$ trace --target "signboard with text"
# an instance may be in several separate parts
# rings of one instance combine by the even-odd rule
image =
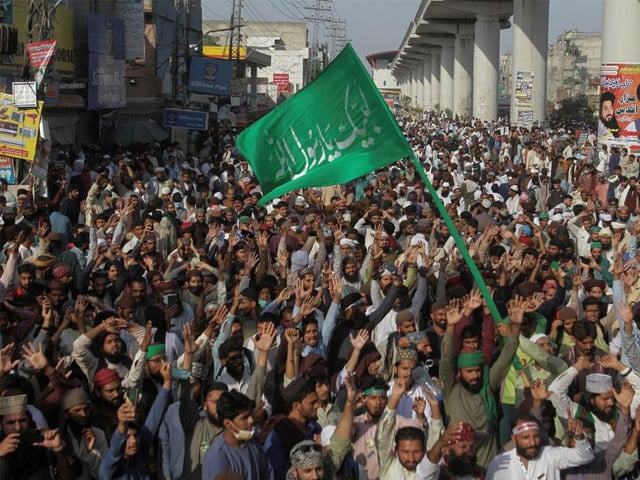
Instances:
[[[289,73],[273,73],[273,83],[278,86],[278,92],[288,92],[290,84],[289,77]]]
[[[43,104],[42,100],[38,104],[38,108],[28,109],[22,109],[15,107],[14,102],[13,95],[7,94],[0,94],[0,155],[25,160],[32,161],[36,152],[40,120]]]
[[[163,127],[168,128],[172,127],[179,128],[183,128],[195,130],[208,130],[208,112],[174,108],[165,108],[163,111]]]
[[[210,58],[193,56],[191,60],[189,75],[188,89],[193,92],[201,93],[211,95],[217,95],[228,96],[230,92],[230,87],[233,74],[233,63],[227,60],[214,59]]]

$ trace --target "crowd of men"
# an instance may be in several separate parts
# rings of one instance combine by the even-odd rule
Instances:
[[[415,165],[406,159],[346,184],[293,191],[258,207],[262,193],[248,163],[235,150],[232,131],[224,137],[225,147],[200,158],[184,152],[179,144],[117,147],[108,152],[60,152],[49,166],[47,184],[34,181],[15,191],[0,183],[0,299],[0,479],[306,480],[311,479],[592,479],[637,478],[640,425],[640,269],[636,235],[640,234],[640,162],[625,149],[597,147],[595,135],[563,130],[510,128],[505,122],[483,123],[425,115],[397,119],[479,271],[501,316],[495,318]]]

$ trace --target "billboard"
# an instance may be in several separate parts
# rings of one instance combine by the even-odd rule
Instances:
[[[88,79],[88,110],[99,110],[126,107],[125,51],[124,36],[124,21],[116,17],[91,12],[87,14],[88,30],[89,70]]]
[[[0,94],[0,155],[25,160],[32,161],[35,156],[39,130],[40,118],[42,110],[43,102],[38,102],[38,108],[28,109],[19,108],[15,107],[14,102],[13,95],[7,94]]]
[[[125,49],[125,56],[127,60],[144,59],[145,32],[144,13],[144,5],[142,0],[115,0],[115,12],[117,17],[123,19],[124,23]]]
[[[74,32],[73,11],[69,8],[60,5],[55,8],[55,15],[51,16],[53,20],[52,24],[53,30],[52,39],[56,39],[55,60],[55,71],[73,74],[75,70]],[[18,30],[18,34],[19,54],[14,56],[14,62],[18,64],[23,64],[23,54],[26,48],[28,37],[26,28],[28,16],[29,2],[25,1],[14,1],[12,16],[13,24]],[[5,18],[4,23],[8,23]]]
[[[636,64],[608,63],[602,65],[601,73],[600,94],[598,117],[598,142],[605,145],[626,147],[635,151],[640,150],[640,65]]]
[[[201,93],[211,95],[219,95],[228,96],[230,92],[230,88],[233,72],[233,63],[227,60],[222,60],[218,59],[195,56],[191,58],[189,73],[188,89],[193,92]]]
[[[204,45],[202,48],[203,55],[210,58],[229,59],[230,46],[214,46]],[[234,46],[231,50],[231,58],[235,59],[246,60],[246,47],[240,47],[240,50],[238,52],[238,48]]]

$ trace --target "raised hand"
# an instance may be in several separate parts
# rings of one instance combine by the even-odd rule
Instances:
[[[521,297],[516,295],[510,301],[507,306],[509,319],[512,324],[523,324],[525,310],[529,300],[526,300]]]
[[[609,354],[602,356],[600,360],[600,364],[603,368],[608,369],[612,369],[620,372],[626,368],[624,364],[622,364],[614,355]]]
[[[583,427],[583,423],[579,420],[574,418],[573,413],[572,415],[571,407],[568,407],[567,412],[567,434],[572,437],[576,439],[580,439],[584,438]]]
[[[15,343],[11,343],[0,349],[0,376],[9,372],[17,366],[20,360],[12,361],[11,359],[15,350]]]
[[[368,341],[369,339],[369,333],[367,329],[362,329],[355,335],[352,333],[349,334],[349,337],[352,347],[357,350],[361,350]]]
[[[288,344],[292,344],[296,345],[299,343],[300,339],[300,332],[298,328],[294,327],[290,327],[285,330],[285,338]]]
[[[277,330],[275,326],[272,322],[268,322],[264,324],[263,332],[260,336],[260,340],[256,340],[254,336],[252,339],[254,343],[256,348],[263,351],[269,351],[271,348],[275,340],[277,334]]]
[[[635,391],[633,387],[628,381],[623,381],[620,392],[617,392],[613,387],[611,391],[613,394],[617,403],[621,410],[628,412],[629,410],[635,394]]]
[[[545,381],[541,379],[535,379],[530,385],[531,396],[534,401],[538,401],[543,402],[549,398],[552,393],[548,391],[547,386]]]
[[[38,346],[38,349],[36,350],[32,342],[27,343],[29,344],[23,345],[22,350],[23,350],[22,355],[25,360],[30,364],[31,368],[37,371],[44,370],[48,366],[48,362],[43,352],[43,346],[41,342]]]
[[[339,303],[342,295],[343,287],[343,282],[342,278],[341,278],[336,275],[332,275],[329,279],[329,287],[331,298],[334,303]]]
[[[462,311],[462,302],[458,299],[451,299],[447,305],[446,310],[447,325],[454,325],[458,323],[462,320],[463,316]]]
[[[311,296],[309,296],[304,299],[300,308],[300,314],[304,317],[308,316],[309,315],[315,311],[317,307],[315,305],[315,297]]]
[[[191,323],[185,323],[183,327],[184,346],[184,350],[185,354],[193,355],[197,351],[198,347],[195,341],[193,333],[191,327]]]
[[[96,442],[96,437],[92,429],[93,428],[88,427],[82,430],[82,436],[84,439],[86,444],[86,448],[88,452],[90,452],[94,449]]]
[[[229,308],[224,305],[218,308],[215,312],[213,318],[216,324],[221,325],[222,325],[229,312]]]
[[[582,355],[581,354],[572,366],[577,370],[580,371],[587,369],[589,369],[593,367],[593,362],[586,357]]]
[[[631,308],[627,304],[621,303],[616,303],[615,308],[625,324],[632,325],[634,316]]]
[[[424,398],[420,397],[416,397],[414,400],[412,407],[412,410],[416,413],[416,417],[419,419],[424,419],[425,417],[426,401]]]

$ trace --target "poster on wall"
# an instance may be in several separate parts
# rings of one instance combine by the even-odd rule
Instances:
[[[514,84],[515,89],[514,100],[514,104],[517,124],[523,126],[530,126],[533,122],[533,104],[534,82],[534,72],[517,70],[516,77]]]
[[[89,61],[88,110],[99,110],[126,107],[125,56],[124,33],[124,24],[122,19],[116,17],[89,12],[87,16],[88,25]]]
[[[604,145],[626,147],[634,151],[640,150],[640,65],[634,64],[606,63],[602,65],[601,74],[599,107],[598,116],[598,142]]]
[[[125,56],[127,60],[144,59],[145,32],[144,15],[144,5],[143,0],[115,0],[115,12],[117,17],[123,19],[124,23],[125,47]]]

